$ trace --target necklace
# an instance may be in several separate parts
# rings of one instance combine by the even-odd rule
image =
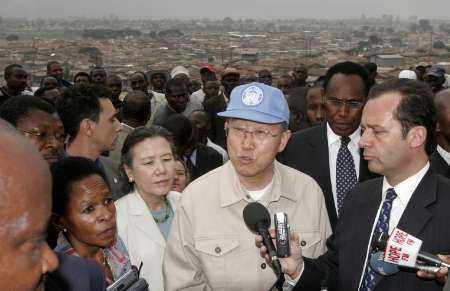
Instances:
[[[107,266],[108,262],[107,263],[107,258],[105,254],[103,248],[100,253],[100,255],[97,255],[97,259],[98,258],[101,265],[106,266]]]
[[[156,223],[159,224],[166,222],[170,216],[170,212],[171,212],[169,203],[167,199],[165,199],[165,213],[164,217],[160,218],[154,216],[152,212],[152,215]]]

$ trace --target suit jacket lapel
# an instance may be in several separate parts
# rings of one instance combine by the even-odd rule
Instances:
[[[311,162],[317,164],[317,173],[316,177],[318,177],[319,183],[323,188],[324,195],[327,208],[330,219],[330,223],[334,226],[337,220],[337,216],[336,209],[333,196],[331,183],[329,163],[329,156],[327,136],[327,129],[326,125],[320,127],[319,134],[316,135],[311,139],[310,144],[312,155],[311,154],[312,159]]]
[[[360,205],[355,205],[356,209],[353,211],[366,213],[361,217],[367,217],[367,219],[360,219],[358,229],[353,231],[363,232],[359,235],[355,236],[356,241],[355,242],[354,248],[356,252],[355,258],[359,260],[357,264],[360,266],[357,270],[363,270],[363,265],[366,258],[367,246],[372,247],[369,245],[369,241],[372,234],[372,230],[381,201],[382,195],[382,179],[378,179],[376,186],[371,188],[368,193],[360,194]]]
[[[164,238],[161,233],[160,229],[154,220],[149,209],[139,194],[136,191],[128,195],[133,195],[130,201],[130,213],[131,211],[133,221],[132,222],[136,227],[148,237],[156,243],[164,247],[166,243]]]
[[[398,228],[414,236],[419,236],[422,230],[432,217],[432,213],[427,208],[428,206],[436,201],[437,183],[437,177],[430,168],[414,192],[398,224]]]

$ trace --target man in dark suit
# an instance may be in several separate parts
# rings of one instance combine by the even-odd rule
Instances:
[[[368,74],[361,65],[350,62],[344,62],[335,65],[329,69],[325,77],[324,87],[326,115],[327,124],[310,128],[296,133],[291,137],[285,150],[279,157],[281,162],[313,177],[320,186],[323,192],[332,229],[336,226],[338,216],[347,192],[357,183],[375,177],[367,170],[367,164],[362,157],[358,144],[361,133],[360,127],[361,115],[368,92],[369,84]],[[341,177],[341,173],[348,173],[352,174]],[[345,146],[345,138],[348,144]]]
[[[450,89],[446,89],[438,93],[434,99],[437,111],[438,120],[437,125],[437,142],[438,144],[435,152],[430,156],[430,160],[431,166],[436,172],[450,179],[450,110]]]
[[[111,190],[114,199],[117,199],[127,193],[122,193],[123,185],[123,179],[119,173],[119,164],[111,159],[101,155],[106,152],[113,150],[117,142],[118,135],[122,128],[121,124],[116,117],[117,112],[109,98],[110,93],[108,89],[101,87],[94,87],[84,90],[70,90],[66,91],[63,101],[57,104],[57,110],[64,126],[65,131],[69,138],[66,148],[66,156],[79,156],[93,160],[97,165],[105,174],[107,182]]]
[[[372,245],[374,234],[390,234],[395,226],[423,240],[422,249],[431,253],[450,254],[450,230],[448,226],[450,198],[450,181],[434,172],[430,167],[428,157],[435,148],[436,111],[432,99],[432,92],[423,83],[405,79],[387,81],[373,88],[363,112],[362,119],[363,134],[358,144],[364,149],[364,156],[371,171],[384,175],[384,177],[363,182],[350,191],[334,234],[329,240],[327,253],[315,260],[302,258],[298,242],[298,236],[294,235],[292,257],[281,260],[284,271],[297,281],[296,290],[319,290],[321,281],[328,276],[329,290],[363,291],[370,290],[392,291],[397,290],[441,290],[448,272],[447,268],[442,268],[437,274],[402,270],[391,276],[383,277],[377,274],[367,263],[373,253]],[[262,239],[258,236],[257,243],[261,244]]]
[[[188,118],[181,114],[172,114],[167,120],[164,126],[167,129],[172,133],[178,156],[182,158],[186,162],[190,175],[191,181],[222,165],[223,161],[222,155],[214,149],[208,146],[199,143],[197,137],[197,129]]]

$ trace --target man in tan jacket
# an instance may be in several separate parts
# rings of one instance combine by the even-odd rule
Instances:
[[[291,229],[300,233],[302,253],[314,259],[326,251],[325,240],[332,233],[322,192],[317,183],[310,177],[275,161],[275,156],[283,150],[291,134],[288,129],[289,109],[281,90],[259,83],[252,83],[236,87],[233,91],[227,110],[218,115],[228,118],[225,124],[229,157],[229,162],[197,179],[185,189],[180,205],[175,216],[167,243],[163,269],[166,290],[268,290],[277,279],[273,271],[260,256],[254,245],[254,234],[246,227],[242,215],[243,209],[248,203],[256,201],[264,205],[272,215],[277,212],[287,212]],[[289,288],[289,277],[285,286]]]

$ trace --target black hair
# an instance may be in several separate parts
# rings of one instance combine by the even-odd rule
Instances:
[[[133,148],[138,144],[147,139],[160,137],[166,140],[169,144],[171,148],[174,158],[176,154],[176,150],[174,146],[172,134],[164,128],[159,126],[152,126],[150,127],[141,127],[135,128],[125,139],[121,151],[121,160],[120,171],[125,181],[129,181],[124,168],[125,165],[131,168],[134,155]],[[132,186],[132,182],[127,182],[129,183],[124,183],[123,193],[130,193]]]
[[[171,95],[172,91],[173,88],[178,87],[185,87],[187,90],[187,85],[185,80],[181,78],[172,78],[168,80],[166,84],[166,91],[165,89],[166,95]]]
[[[187,117],[182,114],[173,114],[169,116],[163,126],[170,132],[172,133],[175,146],[180,150],[181,149],[193,142],[193,138],[194,134],[193,133],[194,127],[191,122]]]
[[[58,82],[58,81],[55,77],[51,76],[46,76],[42,78],[40,82],[40,87],[43,87],[44,80],[48,78],[52,78],[55,79],[56,82]]]
[[[146,122],[151,114],[151,104],[149,96],[142,91],[138,90],[139,91],[134,91],[127,94],[123,101],[121,109],[121,115],[122,119],[127,120],[134,120],[140,122]],[[132,97],[138,95],[144,96],[144,102],[136,102],[136,98]]]
[[[90,74],[90,75],[92,79],[93,72],[97,70],[101,70],[105,72],[105,75],[107,75],[107,74],[106,70],[102,67],[98,66],[99,67],[95,67],[91,69]]]
[[[147,76],[148,76],[150,81],[152,80],[154,76],[158,75],[162,75],[167,81],[168,77],[168,73],[166,71],[160,70],[154,70],[156,71],[151,71],[147,72]]]
[[[0,106],[0,117],[15,126],[17,126],[18,121],[29,116],[33,111],[38,110],[51,114],[55,113],[55,109],[52,105],[45,101],[40,98],[33,96],[24,95],[10,98],[6,101]]]
[[[82,72],[77,72],[79,73],[75,74],[73,81],[74,79],[74,83],[76,81],[78,77],[83,76],[87,77],[90,84],[91,82],[91,76],[86,72],[80,71]]]
[[[190,113],[192,114],[196,112],[202,113],[201,114],[201,115],[205,122],[206,121],[209,125],[212,121],[212,119],[210,113],[202,109],[197,109],[195,110],[194,110]]]
[[[52,65],[57,64],[61,64],[57,61],[49,61],[47,64],[46,69],[47,67],[47,72],[50,72],[51,68]]]
[[[324,85],[324,89],[326,93],[328,85],[334,75],[338,74],[351,75],[355,75],[359,76],[362,80],[364,85],[365,94],[364,99],[367,95],[370,87],[370,82],[367,70],[361,65],[350,61],[347,61],[336,64],[330,68],[327,72],[325,76]]]
[[[258,76],[259,76],[264,73],[268,73],[271,77],[272,75],[271,71],[270,71],[266,69],[261,69],[263,70],[258,71]]]
[[[53,202],[52,207],[52,213],[61,217],[65,215],[67,211],[73,184],[89,176],[98,175],[104,180],[106,185],[108,185],[103,171],[91,160],[81,157],[68,157],[53,163],[50,167],[53,182],[52,193],[52,198]]]
[[[407,135],[410,129],[416,126],[422,126],[426,128],[427,132],[427,138],[425,148],[428,155],[432,154],[435,150],[436,146],[436,132],[437,114],[433,99],[433,94],[430,88],[423,82],[407,79],[399,79],[395,78],[378,85],[374,86],[369,93],[369,99],[374,99],[384,94],[391,92],[398,92],[402,97],[402,98],[394,113],[394,118],[399,121],[402,127],[402,132],[404,137]]]
[[[58,102],[57,107],[58,112],[66,132],[69,136],[70,140],[74,139],[78,133],[81,122],[85,119],[90,119],[98,123],[100,111],[100,98],[109,98],[111,94],[109,90],[101,86],[94,86],[82,90],[78,90],[74,88],[71,88],[65,91],[61,102]]]
[[[364,64],[364,68],[370,73],[372,73],[376,72],[378,67],[376,63],[370,62]]]
[[[6,66],[4,70],[4,78],[5,80],[9,79],[9,78],[12,74],[14,70],[14,69],[18,68],[23,69],[23,66],[18,64],[11,64],[7,66]]]
[[[148,77],[146,73],[142,71],[137,71],[133,73],[129,76],[132,77],[133,75],[140,74],[141,74],[146,82],[149,83]]]

